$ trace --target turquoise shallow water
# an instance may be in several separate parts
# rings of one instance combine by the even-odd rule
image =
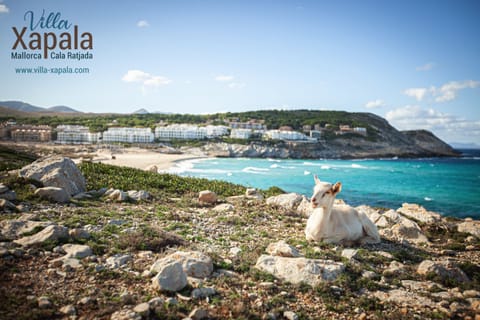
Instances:
[[[343,185],[342,192],[337,196],[353,206],[363,204],[396,209],[406,202],[420,204],[428,210],[435,211],[447,216],[480,218],[480,156],[480,152],[471,152],[463,158],[453,158],[361,160],[294,160],[231,158],[223,158],[187,161],[179,163],[172,171],[181,175],[223,180],[252,187],[264,189],[277,186],[288,192],[296,192],[310,197],[313,187],[313,174],[317,174],[321,180],[332,182],[340,181]]]

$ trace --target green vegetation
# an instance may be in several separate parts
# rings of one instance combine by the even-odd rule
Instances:
[[[0,172],[3,171],[13,170],[21,168],[26,165],[36,160],[36,156],[17,150],[11,149],[0,144]]]
[[[231,196],[245,193],[245,187],[226,182],[195,178],[186,178],[171,174],[159,174],[132,168],[122,167],[97,163],[83,162],[79,167],[86,179],[88,190],[97,190],[104,187],[109,187],[124,190],[146,190],[154,194],[166,194],[178,196],[199,192],[208,189],[220,196]]]
[[[327,123],[337,127],[341,124],[353,127],[366,127],[369,134],[376,131],[362,117],[358,117],[358,114],[341,111],[303,110],[263,110],[259,111],[254,111],[235,113],[230,112],[205,115],[181,114],[130,114],[126,115],[118,114],[93,114],[55,115],[43,115],[39,117],[18,118],[16,119],[19,124],[42,124],[54,126],[65,124],[83,125],[89,127],[91,131],[97,132],[106,130],[109,125],[122,126],[145,127],[154,128],[158,122],[177,123],[207,124],[219,125],[225,124],[230,120],[237,119],[242,122],[248,121],[252,119],[259,120],[263,120],[269,129],[276,129],[282,126],[289,126],[296,130],[302,130],[303,125],[311,125],[320,124],[323,128]]]

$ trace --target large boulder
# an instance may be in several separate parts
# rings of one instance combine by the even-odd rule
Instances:
[[[70,158],[58,156],[52,156],[54,157],[43,158],[36,161],[31,164],[24,167],[19,171],[19,176],[35,180],[40,182],[47,187],[56,187],[64,189],[68,194],[72,196],[86,191],[86,181],[82,174],[74,162]]]
[[[436,222],[441,219],[441,215],[434,212],[428,211],[423,207],[417,204],[403,203],[401,208],[397,209],[397,212],[409,218],[425,223],[431,224]]]
[[[465,221],[458,224],[456,229],[460,232],[468,233],[478,238],[480,238],[480,221],[478,221],[470,219],[465,219]]]
[[[50,241],[55,242],[64,239],[68,239],[69,236],[67,227],[56,225],[50,225],[41,231],[33,235],[24,237],[14,241],[16,243],[23,246],[28,246],[41,244],[45,242]]]
[[[187,286],[187,277],[184,271],[182,266],[179,262],[169,258],[164,258],[156,262],[156,265],[158,273],[156,275],[152,280],[152,284],[153,288],[162,291],[176,292],[181,290]]]
[[[39,188],[35,190],[34,194],[41,198],[46,199],[50,201],[61,203],[66,203],[70,201],[70,196],[63,188],[53,187],[45,187],[43,188]]]
[[[217,196],[215,192],[209,190],[206,190],[199,192],[198,200],[201,202],[212,204],[216,203],[217,199]]]
[[[255,267],[263,271],[267,272],[280,279],[295,284],[305,283],[314,286],[315,286],[325,281],[333,281],[343,272],[345,268],[344,264],[329,260],[284,257],[267,255],[261,255],[257,261]]]
[[[42,229],[47,226],[52,224],[51,222],[41,221],[17,220],[4,220],[0,222],[0,241],[7,240],[13,240],[18,238],[22,236],[22,234],[29,233],[36,229]]]
[[[165,260],[170,260],[178,262],[182,267],[184,271],[188,276],[196,278],[205,278],[210,276],[213,271],[213,264],[212,259],[208,256],[202,253],[197,251],[187,252],[182,251],[178,251],[171,254],[162,259],[156,261],[152,266],[150,270],[152,272],[159,272],[163,266]]]
[[[274,196],[267,198],[266,203],[274,206],[281,207],[288,210],[293,210],[302,202],[303,198],[300,194],[294,193],[290,193],[286,194],[282,194],[277,196]]]
[[[129,198],[135,201],[143,201],[148,200],[151,198],[151,194],[144,190],[138,190],[140,191],[135,190],[131,190],[127,192]]]
[[[423,260],[417,268],[417,273],[422,275],[426,275],[435,274],[440,277],[445,279],[448,278],[453,279],[458,282],[468,282],[470,281],[467,275],[458,267],[454,261],[446,260],[437,261],[427,260]]]

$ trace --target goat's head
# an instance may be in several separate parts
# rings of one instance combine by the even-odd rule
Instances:
[[[331,183],[325,182],[320,181],[317,175],[314,175],[315,185],[313,190],[313,194],[311,198],[311,203],[313,208],[322,207],[326,207],[330,208],[333,204],[336,195],[341,191],[342,185],[339,181],[333,185]]]

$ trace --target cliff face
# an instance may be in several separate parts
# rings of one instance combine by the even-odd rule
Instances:
[[[349,116],[358,122],[367,123],[370,127],[367,137],[354,134],[326,139],[321,139],[318,143],[295,142],[282,142],[275,144],[256,142],[249,145],[218,143],[207,144],[202,150],[211,156],[230,157],[260,157],[265,158],[270,157],[274,158],[315,159],[321,158],[342,159],[394,157],[435,157],[456,156],[460,155],[447,144],[429,132],[424,130],[416,131],[400,132],[389,124],[385,119],[370,113],[353,113]]]

